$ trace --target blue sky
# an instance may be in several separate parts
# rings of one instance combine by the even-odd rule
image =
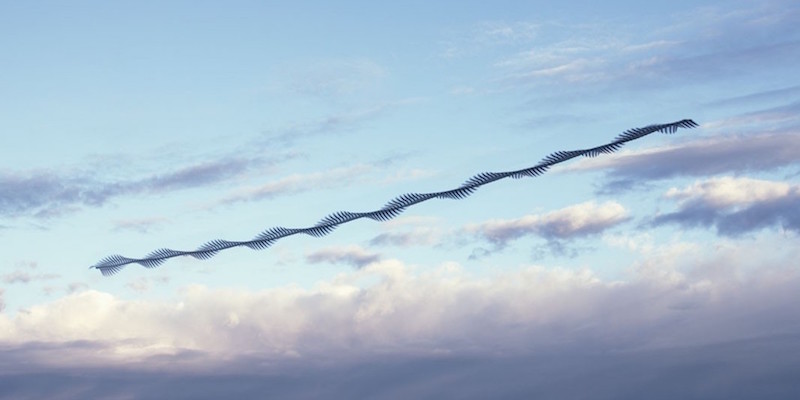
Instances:
[[[800,348],[800,319],[794,309],[799,294],[800,170],[799,6],[791,1],[562,2],[541,2],[362,2],[277,4],[269,2],[0,2],[0,133],[0,334],[1,396],[158,397],[165,391],[190,398],[227,390],[249,398],[266,392],[292,398],[334,393],[346,397],[473,396],[634,397],[653,387],[666,398],[746,398],[769,389],[775,398],[797,395],[797,361],[782,356]],[[248,240],[270,226],[306,227],[334,211],[371,211],[401,193],[449,190],[476,173],[527,168],[552,152],[606,144],[626,129],[688,118],[698,121],[700,128],[644,137],[612,155],[570,161],[537,178],[496,181],[462,201],[432,200],[413,207],[391,222],[355,221],[322,238],[292,236],[263,251],[233,248],[205,261],[178,257],[153,270],[131,265],[111,278],[86,268],[112,253],[138,258],[157,248],[193,249],[212,239]],[[127,373],[110,386],[103,381],[121,370]],[[608,373],[603,365],[615,365],[628,373]],[[166,369],[158,385],[145,385]],[[559,385],[577,379],[587,386]]]

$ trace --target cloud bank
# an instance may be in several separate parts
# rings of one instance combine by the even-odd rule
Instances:
[[[676,224],[686,227],[714,227],[721,234],[727,236],[735,236],[769,227],[777,227],[800,234],[800,185],[781,182],[744,178],[722,177],[695,183],[683,189],[672,188],[666,194],[667,198],[676,200],[680,203],[677,211],[658,216],[652,220],[653,225]]]
[[[635,265],[625,280],[604,280],[589,270],[529,266],[477,277],[451,262],[432,268],[415,267],[394,259],[375,262],[304,289],[291,286],[255,291],[189,286],[173,300],[127,300],[102,291],[86,290],[9,315],[0,313],[0,394],[22,396],[58,389],[79,395],[124,396],[156,396],[155,389],[208,399],[224,390],[251,399],[268,393],[279,397],[304,398],[322,393],[381,398],[431,395],[448,387],[444,397],[474,398],[492,394],[515,396],[538,393],[549,397],[575,396],[590,390],[600,398],[612,398],[657,386],[674,396],[687,391],[714,399],[762,390],[797,395],[796,376],[789,372],[800,370],[796,357],[788,357],[787,349],[800,349],[800,319],[795,308],[800,275],[792,266],[798,250],[759,244],[746,250],[724,243],[716,253],[686,245],[648,250],[646,260]],[[736,254],[741,250],[758,259],[758,269]],[[563,384],[580,378],[585,386]]]

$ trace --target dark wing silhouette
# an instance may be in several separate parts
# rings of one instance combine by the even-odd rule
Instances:
[[[671,123],[650,125],[645,127],[629,129],[616,137],[614,141],[603,145],[583,150],[557,151],[543,158],[539,164],[520,170],[504,172],[482,172],[468,179],[460,186],[447,191],[428,193],[409,193],[401,195],[387,202],[383,208],[371,212],[357,213],[345,211],[336,212],[323,218],[315,226],[304,228],[295,228],[273,227],[264,231],[250,241],[230,241],[217,239],[209,241],[193,251],[181,251],[169,249],[158,249],[139,259],[113,255],[106,257],[89,268],[96,268],[104,275],[113,275],[122,270],[126,265],[136,263],[148,268],[155,268],[171,258],[181,256],[189,256],[199,259],[207,259],[226,249],[243,246],[256,250],[266,249],[279,239],[301,233],[315,237],[319,237],[327,235],[340,225],[362,218],[367,218],[378,221],[387,221],[399,215],[406,209],[414,205],[434,198],[445,199],[461,199],[466,198],[482,186],[509,177],[515,178],[532,177],[543,174],[552,166],[580,156],[593,157],[618,151],[625,143],[656,132],[670,134],[674,133],[680,128],[693,128],[700,126],[689,118]]]

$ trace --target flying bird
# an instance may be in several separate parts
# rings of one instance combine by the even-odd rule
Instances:
[[[181,256],[189,256],[199,259],[209,259],[219,252],[230,248],[243,246],[256,250],[264,250],[282,238],[298,234],[304,234],[319,238],[330,233],[338,226],[361,218],[366,218],[378,221],[387,221],[397,216],[413,205],[432,199],[463,199],[475,192],[478,188],[501,179],[533,177],[543,174],[552,166],[580,156],[593,157],[617,151],[626,143],[656,132],[670,134],[674,133],[680,128],[693,128],[700,126],[689,118],[670,123],[649,125],[645,127],[629,129],[616,137],[612,142],[588,149],[567,151],[557,151],[545,157],[537,164],[528,168],[504,172],[482,172],[466,180],[461,186],[445,191],[429,193],[409,193],[403,194],[389,201],[380,209],[368,212],[359,212],[339,211],[322,218],[316,225],[304,228],[295,228],[275,227],[267,229],[252,239],[245,241],[232,241],[217,239],[207,242],[195,250],[183,251],[164,248],[155,250],[142,258],[129,258],[119,255],[110,255],[88,268],[98,270],[105,276],[116,274],[129,264],[139,264],[147,268],[155,268],[171,258]]]

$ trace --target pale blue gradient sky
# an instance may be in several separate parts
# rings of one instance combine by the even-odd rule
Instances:
[[[475,336],[459,337],[450,326],[509,328],[513,343],[549,343],[553,330],[563,330],[566,340],[598,340],[598,350],[618,343],[606,337],[611,322],[600,320],[588,327],[579,320],[595,320],[598,310],[581,306],[546,323],[485,321],[468,307],[494,307],[499,315],[517,315],[514,294],[495,299],[509,279],[530,282],[529,292],[567,293],[551,302],[591,305],[595,289],[572,291],[590,281],[609,290],[608,306],[647,301],[657,286],[681,297],[665,301],[667,309],[703,309],[705,314],[750,326],[751,319],[715,301],[751,296],[767,304],[786,304],[769,293],[790,293],[798,279],[796,242],[800,227],[798,176],[800,85],[795,66],[800,62],[799,6],[791,1],[561,2],[544,2],[346,2],[337,4],[254,2],[0,2],[0,298],[0,343],[23,354],[30,340],[68,353],[77,339],[120,355],[131,340],[143,345],[137,359],[158,356],[165,365],[205,366],[250,355],[275,361],[337,356],[346,340],[304,349],[310,328],[325,324],[326,296],[336,293],[359,304],[348,318],[361,328],[353,332],[332,323],[331,337],[354,335],[361,365],[427,354],[492,358],[492,334],[475,327]],[[702,127],[668,136],[652,135],[630,144],[618,155],[576,161],[536,178],[493,183],[464,201],[430,201],[411,208],[390,224],[363,220],[342,226],[325,238],[291,237],[262,252],[234,248],[204,262],[180,257],[150,271],[134,264],[110,279],[86,268],[111,253],[137,257],[162,247],[190,250],[211,239],[245,240],[272,226],[305,227],[334,211],[372,211],[400,193],[448,190],[478,172],[526,168],[553,151],[583,148],[608,142],[627,128],[694,118]],[[192,333],[154,321],[199,299],[229,292],[262,300],[233,302],[173,318],[208,322],[195,328],[240,344],[208,349]],[[474,303],[424,303],[451,317],[397,335],[387,333],[419,311],[400,300],[434,288],[475,295]],[[677,318],[699,332],[699,316],[678,317],[652,310],[631,315],[618,339]],[[71,324],[82,307],[129,311],[139,331],[105,337],[115,320],[95,313]],[[666,334],[641,348],[714,344],[713,333]],[[769,332],[797,335],[798,319],[770,319]],[[380,286],[399,277],[419,283],[406,295]],[[295,330],[275,338],[267,326],[292,325],[290,314],[306,321]],[[271,304],[294,304],[295,313],[259,314]],[[85,356],[95,365],[117,365],[118,359]],[[752,294],[744,288],[754,282],[771,289]],[[177,359],[186,350],[200,354],[192,362]],[[525,281],[531,268],[549,277]],[[536,358],[529,346],[520,344],[519,354]],[[561,315],[542,302],[541,314]],[[230,325],[249,327],[240,338]],[[384,309],[381,319],[364,310]]]

